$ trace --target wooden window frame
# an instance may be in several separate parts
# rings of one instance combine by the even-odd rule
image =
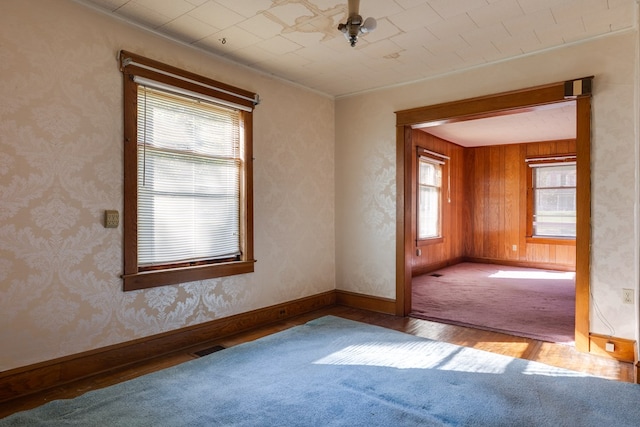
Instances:
[[[235,260],[192,265],[168,265],[160,269],[143,269],[138,266],[137,201],[138,156],[137,151],[137,91],[138,85],[134,80],[134,76],[139,76],[182,89],[251,108],[257,103],[257,95],[247,91],[122,50],[120,54],[123,77],[124,105],[124,195],[123,218],[123,250],[124,260],[123,291],[129,291],[248,273],[254,272],[253,213],[253,111],[240,111],[240,119],[244,126],[243,154],[240,184],[241,197],[240,212],[240,237],[241,255]],[[250,102],[253,97],[256,102]]]
[[[561,245],[576,246],[576,237],[570,237],[537,236],[533,234],[534,208],[534,187],[533,182],[534,167],[527,167],[527,208],[526,212],[527,218],[526,227],[526,242],[534,244],[544,244]],[[576,160],[576,153],[557,155],[563,158],[551,158],[555,156],[528,157],[526,161],[534,161],[538,164],[552,163],[556,164],[565,162],[575,164]]]
[[[424,246],[433,244],[442,243],[444,240],[442,233],[443,223],[443,195],[446,190],[444,177],[446,164],[443,160],[427,154],[419,146],[416,161],[416,228],[416,246]],[[420,228],[419,226],[420,220],[420,167],[421,157],[432,161],[432,163],[437,164],[440,168],[441,176],[439,190],[439,197],[438,230],[438,235],[432,237],[420,238],[419,234]]]

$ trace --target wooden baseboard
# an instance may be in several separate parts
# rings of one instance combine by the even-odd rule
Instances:
[[[391,299],[377,297],[339,290],[336,290],[336,303],[340,305],[377,312],[382,313],[395,315],[396,311],[396,301]]]
[[[96,374],[147,360],[159,356],[262,326],[280,320],[336,304],[336,291],[331,291],[324,293],[272,306],[152,336],[31,365],[0,373],[0,402],[4,402],[15,398],[51,388]]]
[[[461,262],[468,262],[490,264],[495,264],[507,266],[529,268],[533,268],[549,270],[564,271],[575,271],[575,266],[570,265],[546,263],[535,262],[514,260],[509,260],[486,258],[468,257],[464,257]]]
[[[463,262],[463,258],[459,257],[448,260],[430,264],[429,265],[419,266],[412,269],[412,277],[414,277],[425,274],[450,266],[458,264]]]
[[[591,333],[589,337],[589,353],[618,360],[624,362],[634,363],[638,360],[636,352],[636,342],[632,340],[601,335]],[[606,343],[613,343],[614,347],[614,351],[610,352],[606,350]]]
[[[535,268],[548,270],[565,271],[575,271],[575,266],[559,264],[544,263],[524,261],[514,260],[507,260],[487,258],[471,257],[458,257],[453,259],[437,263],[430,264],[425,266],[416,267],[412,269],[412,277],[418,276],[432,272],[449,266],[458,264],[462,262],[466,262],[490,264],[495,264],[507,266],[529,268]]]

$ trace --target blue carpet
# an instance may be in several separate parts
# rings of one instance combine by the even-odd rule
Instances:
[[[358,322],[327,316],[258,340],[223,350],[190,362],[103,389],[90,392],[71,400],[60,400],[0,420],[0,426],[287,426],[438,426],[442,425],[483,426],[640,426],[640,386],[597,378],[537,363],[430,340]]]

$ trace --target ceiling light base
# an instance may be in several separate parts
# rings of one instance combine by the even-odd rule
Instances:
[[[342,32],[352,47],[356,46],[359,36],[363,35],[375,30],[377,23],[375,19],[370,17],[363,21],[362,17],[357,13],[349,16],[346,23],[339,23],[338,30]]]

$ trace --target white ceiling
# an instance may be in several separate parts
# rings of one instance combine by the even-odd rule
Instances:
[[[566,102],[546,105],[525,112],[486,118],[442,124],[431,126],[427,123],[419,126],[421,130],[451,142],[467,147],[521,143],[568,139],[575,139],[577,121],[575,100]]]
[[[347,0],[75,0],[106,13],[203,50],[328,95],[335,97],[416,81],[634,28],[636,12],[635,0],[361,0],[360,15],[377,19],[378,26],[375,31],[359,38],[356,48],[352,48],[337,27],[347,16]],[[423,130],[464,146],[474,146],[571,138],[575,137],[575,116],[574,103],[553,108],[500,117],[447,124]]]
[[[364,17],[374,17],[379,24],[376,30],[360,38],[353,49],[336,26],[347,19],[347,0],[76,0],[118,17],[210,52],[295,83],[335,97],[419,80],[600,36],[635,27],[635,0],[360,0],[360,14]]]

